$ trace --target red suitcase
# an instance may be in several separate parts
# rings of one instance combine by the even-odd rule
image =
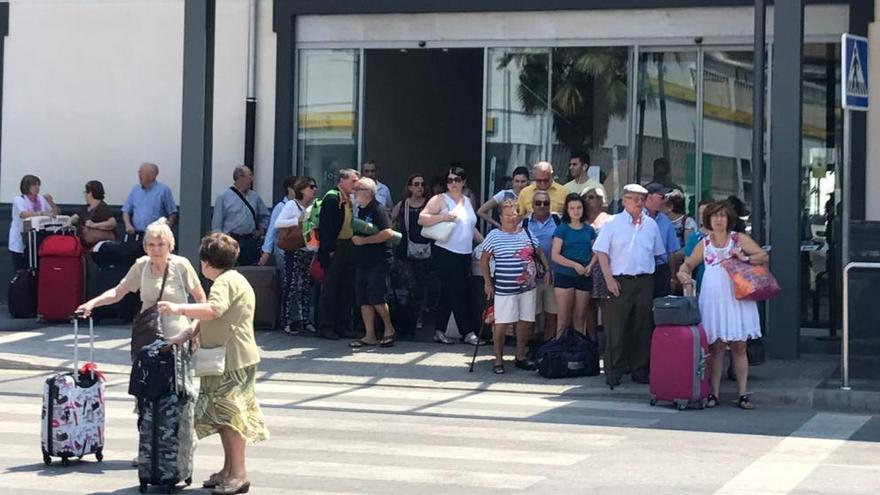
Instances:
[[[82,256],[82,247],[78,238],[74,236],[64,235],[50,235],[40,245],[38,253],[39,257],[37,311],[39,317],[48,321],[68,321],[75,310],[82,301],[83,295],[84,266]]]
[[[658,400],[672,402],[679,410],[683,410],[691,404],[704,409],[709,391],[708,344],[706,333],[701,325],[690,325],[688,326],[660,326],[655,328],[652,338],[650,358],[650,405],[655,405]]]

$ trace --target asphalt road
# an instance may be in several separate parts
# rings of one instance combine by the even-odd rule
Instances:
[[[309,381],[263,380],[257,387],[272,439],[247,449],[251,493],[320,494],[353,493],[376,494],[499,494],[503,493],[568,494],[820,494],[873,495],[880,492],[880,418],[763,407],[745,412],[726,402],[714,410],[677,412],[669,408],[632,402],[563,398],[554,394],[502,392],[335,383],[315,375]],[[137,472],[128,465],[137,448],[135,419],[123,376],[113,374],[107,388],[107,416],[105,458],[100,464],[90,456],[65,468],[57,460],[48,468],[41,460],[39,435],[42,384],[49,372],[2,370],[0,383],[0,485],[4,494],[137,494]],[[202,440],[195,454],[196,482],[187,492],[208,493],[195,487],[222,464],[222,450],[216,436]]]

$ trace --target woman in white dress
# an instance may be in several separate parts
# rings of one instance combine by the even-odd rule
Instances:
[[[747,340],[761,337],[760,321],[756,301],[735,299],[732,281],[721,262],[732,257],[754,265],[762,265],[768,262],[769,256],[759,245],[746,234],[732,232],[737,217],[727,202],[716,202],[707,206],[703,214],[703,225],[709,227],[711,231],[684,262],[678,273],[678,278],[684,286],[693,285],[692,272],[701,262],[705,266],[699,298],[702,321],[710,346],[712,372],[707,407],[717,406],[721,379],[724,369],[723,365],[725,348],[729,346],[737,383],[738,395],[738,406],[743,409],[750,409],[754,407],[747,394],[748,361],[746,352]]]

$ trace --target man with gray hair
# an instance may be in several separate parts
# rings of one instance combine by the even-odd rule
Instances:
[[[353,211],[350,197],[359,179],[359,173],[352,169],[341,169],[337,175],[337,185],[325,194],[320,207],[318,231],[319,242],[318,259],[324,271],[319,307],[319,330],[324,338],[334,340],[351,333],[351,318],[354,278],[354,255],[352,242],[353,232],[351,225]]]
[[[237,264],[243,266],[256,264],[260,260],[261,250],[261,239],[269,223],[270,213],[260,196],[252,189],[253,181],[252,171],[247,166],[239,166],[234,169],[233,176],[233,185],[219,194],[215,201],[212,222],[212,231],[226,233],[238,241],[240,252]]]
[[[553,177],[553,166],[548,162],[542,161],[534,164],[533,171],[532,184],[523,188],[518,197],[518,213],[522,216],[529,215],[532,211],[532,198],[536,190],[546,191],[550,198],[550,211],[559,214],[561,214],[564,207],[567,190],[564,186],[556,182]]]
[[[145,162],[138,167],[138,174],[139,184],[132,188],[122,207],[123,217],[126,233],[135,236],[133,240],[139,240],[148,226],[161,217],[166,217],[169,227],[175,223],[177,215],[177,207],[172,193],[169,187],[156,180],[160,170],[156,164]]]

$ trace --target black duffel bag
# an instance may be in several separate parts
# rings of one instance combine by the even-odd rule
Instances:
[[[684,326],[697,325],[701,323],[701,316],[697,298],[689,296],[667,296],[654,299],[653,308],[654,326]]]
[[[557,338],[544,343],[537,351],[536,358],[539,374],[546,378],[562,378],[584,376],[595,376],[600,374],[599,359],[599,353],[596,343],[581,333],[568,328],[564,333]]]
[[[155,401],[167,393],[178,388],[176,381],[177,374],[175,369],[176,353],[168,346],[164,340],[156,340],[150,344],[143,346],[139,351],[132,367],[129,383],[128,393],[140,399]]]

